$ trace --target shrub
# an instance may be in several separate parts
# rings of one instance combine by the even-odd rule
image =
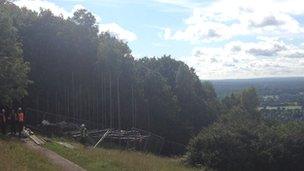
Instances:
[[[188,147],[187,160],[190,164],[197,165],[203,165],[220,170],[304,170],[304,126],[303,122],[292,122],[284,124],[269,124],[262,122],[254,122],[251,120],[244,119],[227,122],[218,121],[209,127],[202,130],[199,135],[191,140]]]

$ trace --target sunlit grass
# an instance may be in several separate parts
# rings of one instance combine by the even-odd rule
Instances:
[[[88,170],[121,170],[132,171],[136,170],[141,171],[150,171],[148,170],[157,171],[185,171],[198,170],[198,169],[185,166],[184,164],[177,159],[168,158],[156,156],[151,154],[147,154],[136,152],[131,151],[113,150],[99,148],[93,149],[88,149],[81,145],[77,144],[72,144],[78,148],[70,149],[56,143],[49,143],[45,146],[50,149],[56,152],[66,158],[74,162],[84,168]]]
[[[14,170],[20,170],[47,171],[58,170],[58,168],[49,163],[45,157],[37,153],[26,148],[22,143],[22,142],[16,139],[13,139],[1,136],[0,139],[0,147],[1,151],[0,156],[0,170],[7,171]]]

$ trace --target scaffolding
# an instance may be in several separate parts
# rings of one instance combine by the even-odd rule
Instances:
[[[93,147],[101,146],[106,147],[116,148],[128,150],[133,150],[153,153],[157,154],[161,154],[162,148],[165,142],[164,138],[160,136],[147,131],[136,128],[132,128],[129,130],[110,129],[96,130],[92,130],[88,131],[88,135],[90,139],[91,142],[90,142]],[[72,131],[66,134],[76,139],[81,137],[81,132],[79,131]]]
[[[101,129],[99,128],[97,123],[82,119],[78,119],[64,115],[56,114],[42,111],[34,109],[28,108],[27,111],[27,121],[30,125],[31,129],[38,131],[48,136],[65,136],[70,137],[76,139],[80,139],[81,135],[79,125],[84,124],[89,129],[88,134],[90,146],[98,146],[123,149],[129,150],[133,150],[145,152],[149,152],[157,154],[161,154],[163,146],[165,143],[165,139],[162,137],[151,132],[140,129],[134,127],[128,130],[116,129],[111,128]]]

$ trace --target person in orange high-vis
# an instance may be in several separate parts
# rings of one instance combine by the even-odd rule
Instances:
[[[18,127],[19,137],[21,137],[21,136],[22,130],[23,132],[25,118],[24,113],[23,113],[21,108],[18,109],[17,119],[18,123]]]

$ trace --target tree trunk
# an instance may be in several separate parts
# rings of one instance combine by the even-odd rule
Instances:
[[[110,128],[113,128],[113,122],[112,124],[113,119],[112,112],[112,77],[111,79],[112,76],[110,71],[109,80],[109,86],[110,100],[109,98],[110,103],[109,108],[110,106],[110,113],[109,111],[110,117]]]
[[[117,108],[118,114],[118,128],[121,129],[121,121],[120,106],[120,78],[119,80],[120,76],[118,76],[117,79],[117,106],[118,110]]]

